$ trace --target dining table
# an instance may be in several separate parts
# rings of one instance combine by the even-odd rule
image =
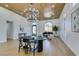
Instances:
[[[43,40],[46,40],[41,36],[26,36],[21,38],[26,41],[27,40],[29,41],[25,43],[30,43],[30,45],[33,44],[33,46],[31,50],[32,50],[33,54],[33,56],[35,56],[35,52],[37,49],[37,52],[42,52],[43,50]],[[37,46],[36,47],[36,45],[37,45]]]

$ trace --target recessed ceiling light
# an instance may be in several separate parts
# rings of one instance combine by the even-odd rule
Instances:
[[[46,12],[44,12],[44,17],[48,18],[52,16],[52,12],[50,11]]]
[[[25,9],[24,12],[26,12]]]
[[[5,7],[8,7],[7,3],[6,5],[5,3]]]
[[[52,8],[56,7],[54,6],[56,5],[52,5]]]
[[[26,9],[23,11],[26,12],[28,10]]]

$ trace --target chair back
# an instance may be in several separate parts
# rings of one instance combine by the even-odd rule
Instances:
[[[19,33],[18,38],[20,39],[26,36],[26,33]]]

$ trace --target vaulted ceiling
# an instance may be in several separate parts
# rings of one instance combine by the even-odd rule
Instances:
[[[36,3],[32,4],[35,5],[33,6],[39,10],[39,15],[38,20],[42,20],[53,19],[59,18],[60,15],[62,11],[65,4],[63,3]],[[29,8],[30,3],[0,3],[0,7],[1,6],[10,10],[24,17],[26,17],[26,12],[25,14],[24,10]],[[44,17],[44,11],[48,6],[49,4],[52,10],[53,12],[54,10],[54,15],[52,15],[52,16],[48,18]]]

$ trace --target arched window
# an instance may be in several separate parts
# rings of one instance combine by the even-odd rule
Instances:
[[[52,23],[51,22],[47,22],[46,24],[45,22],[45,31],[48,32],[52,32]]]

